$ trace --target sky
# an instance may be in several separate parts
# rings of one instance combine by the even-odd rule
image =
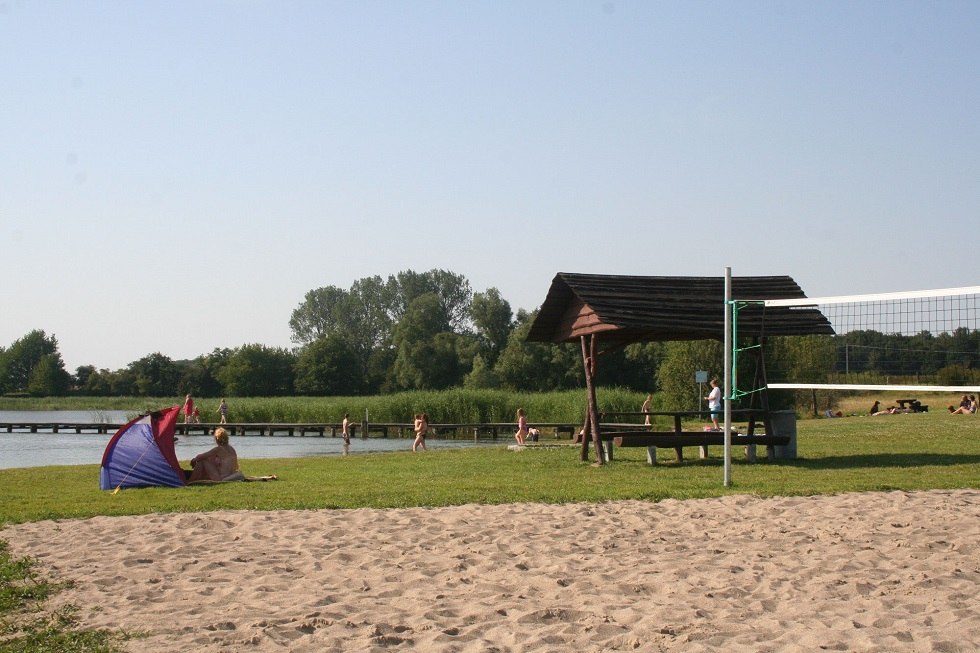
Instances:
[[[790,275],[810,297],[978,285],[980,166],[980,3],[880,1],[376,0],[260,1],[0,0],[0,347],[39,329],[56,338],[68,371],[84,364],[114,370],[155,352],[179,361],[246,344],[293,348],[288,320],[309,291],[330,285],[348,290],[357,279],[438,268],[465,276],[476,293],[496,288],[514,310],[539,308],[557,272],[667,276]]]

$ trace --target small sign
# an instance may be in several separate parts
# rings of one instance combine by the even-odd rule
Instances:
[[[708,380],[708,372],[703,370],[699,370],[695,372],[695,383],[706,383]]]

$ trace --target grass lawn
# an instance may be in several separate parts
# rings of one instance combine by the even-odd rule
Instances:
[[[722,447],[712,447],[708,460],[698,460],[696,448],[686,449],[683,464],[673,462],[673,449],[659,449],[660,465],[647,466],[645,448],[617,449],[615,461],[601,468],[580,462],[577,447],[555,447],[515,452],[502,447],[440,451],[436,440],[425,454],[406,452],[339,457],[244,460],[241,467],[249,475],[278,474],[280,481],[203,487],[130,489],[115,494],[99,491],[97,465],[0,470],[0,524],[42,519],[226,509],[289,509],[436,506],[476,503],[602,501],[621,499],[699,498],[740,492],[758,495],[800,495],[875,490],[979,487],[980,483],[980,417],[932,412],[904,415],[805,420],[798,422],[798,460],[767,462],[761,454],[759,463],[747,464],[741,451],[733,452],[733,486],[723,488]]]

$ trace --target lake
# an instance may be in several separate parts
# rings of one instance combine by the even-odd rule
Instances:
[[[12,433],[0,432],[0,468],[13,468],[57,465],[100,464],[106,446],[114,434],[75,433]],[[232,436],[232,443],[241,459],[328,456],[339,456],[343,454],[341,437],[299,436],[250,436]],[[133,414],[121,411],[0,411],[0,423],[7,422],[111,423],[122,424],[133,418]],[[350,449],[351,455],[380,452],[411,450],[412,438],[352,438]],[[214,446],[214,439],[208,435],[178,436],[176,451],[179,460],[186,461],[198,453]],[[479,446],[504,446],[509,443],[507,439],[476,442],[470,439],[446,440],[429,438],[426,443],[429,449],[457,448]]]

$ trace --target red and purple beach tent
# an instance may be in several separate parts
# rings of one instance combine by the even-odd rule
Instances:
[[[180,406],[173,407],[149,413],[131,421],[119,429],[109,442],[105,450],[101,467],[100,484],[101,490],[116,490],[120,488],[161,486],[180,487],[185,485],[185,476],[175,453],[174,434]]]

